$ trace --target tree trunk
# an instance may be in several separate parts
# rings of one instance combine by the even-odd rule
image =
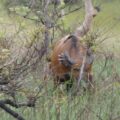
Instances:
[[[92,1],[90,0],[85,0],[85,15],[86,13],[85,18],[81,26],[76,29],[75,34],[77,37],[82,37],[87,34],[87,33],[90,29],[92,22],[94,16],[96,16],[97,12],[94,7],[93,8]]]

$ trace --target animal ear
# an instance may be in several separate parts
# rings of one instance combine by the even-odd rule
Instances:
[[[77,39],[77,37],[76,36],[72,34],[73,35],[69,35],[67,39],[71,39],[76,41]]]

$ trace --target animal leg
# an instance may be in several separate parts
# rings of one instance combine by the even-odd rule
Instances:
[[[73,82],[74,81],[71,80],[67,81],[66,86],[67,93],[68,91],[69,93],[69,91],[72,87],[73,86]]]
[[[66,74],[64,74],[64,76],[66,83],[66,88],[67,92],[70,90],[73,85],[73,79],[72,79],[70,74],[68,73]]]
[[[61,64],[62,63],[65,67],[71,68],[71,66],[75,63],[73,59],[71,58],[70,57],[68,53],[67,52],[63,52],[65,53],[61,53],[59,56],[59,60]]]

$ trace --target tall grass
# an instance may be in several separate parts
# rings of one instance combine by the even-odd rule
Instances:
[[[35,82],[36,81],[37,81],[37,87],[39,83],[41,87],[42,86],[37,103],[35,108],[23,108],[17,109],[17,113],[18,112],[26,118],[26,120],[115,120],[119,120],[120,110],[120,103],[119,105],[120,97],[120,83],[119,79],[120,79],[119,73],[120,75],[119,62],[114,57],[109,59],[105,68],[104,71],[100,75],[100,71],[103,70],[103,63],[104,61],[98,57],[98,58],[94,64],[94,79],[95,83],[94,88],[95,86],[94,91],[83,91],[82,86],[81,87],[79,93],[80,94],[74,95],[70,93],[72,92],[66,92],[65,89],[62,89],[59,86],[57,90],[54,90],[53,85],[51,78],[46,81],[47,82],[43,81],[43,83],[40,79],[36,80],[33,76],[32,80],[29,76],[28,79],[30,79]],[[13,120],[13,118],[12,117],[1,110],[0,112],[0,116],[1,116],[0,120]],[[28,81],[28,85],[33,85],[33,83],[29,83],[31,81]],[[18,100],[20,97],[22,96],[18,95]],[[64,84],[63,87],[64,88]]]

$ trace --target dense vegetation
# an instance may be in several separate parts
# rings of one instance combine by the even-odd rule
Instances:
[[[67,93],[63,86],[62,91],[60,87],[56,90],[53,89],[53,82],[51,76],[48,75],[46,81],[44,81],[44,76],[47,70],[48,64],[47,60],[56,41],[66,35],[73,32],[77,26],[81,23],[84,18],[83,5],[81,1],[76,1],[71,4],[66,4],[62,3],[61,5],[56,7],[52,4],[44,11],[40,0],[35,0],[38,2],[32,6],[28,6],[28,2],[30,4],[29,0],[1,0],[0,3],[0,84],[3,77],[9,84],[5,85],[0,85],[0,100],[8,99],[13,100],[17,103],[21,103],[27,101],[32,106],[26,105],[22,106],[21,108],[17,107],[16,108],[10,107],[13,110],[20,114],[26,120],[120,120],[120,103],[119,105],[120,97],[120,59],[119,55],[120,45],[120,1],[118,0],[94,0],[93,3],[101,9],[100,11],[94,20],[92,28],[90,32],[82,41],[92,41],[93,45],[93,49],[95,53],[95,61],[93,65],[93,69],[95,85],[94,91],[89,91],[84,92],[82,88],[86,85],[84,81],[81,81],[81,86],[80,91],[77,95],[73,95],[71,89],[71,92]],[[13,120],[13,117],[4,111],[5,110],[0,109],[0,120]],[[65,16],[61,17],[61,15],[57,14],[62,12],[63,9],[66,14]],[[44,42],[45,38],[47,40]]]

